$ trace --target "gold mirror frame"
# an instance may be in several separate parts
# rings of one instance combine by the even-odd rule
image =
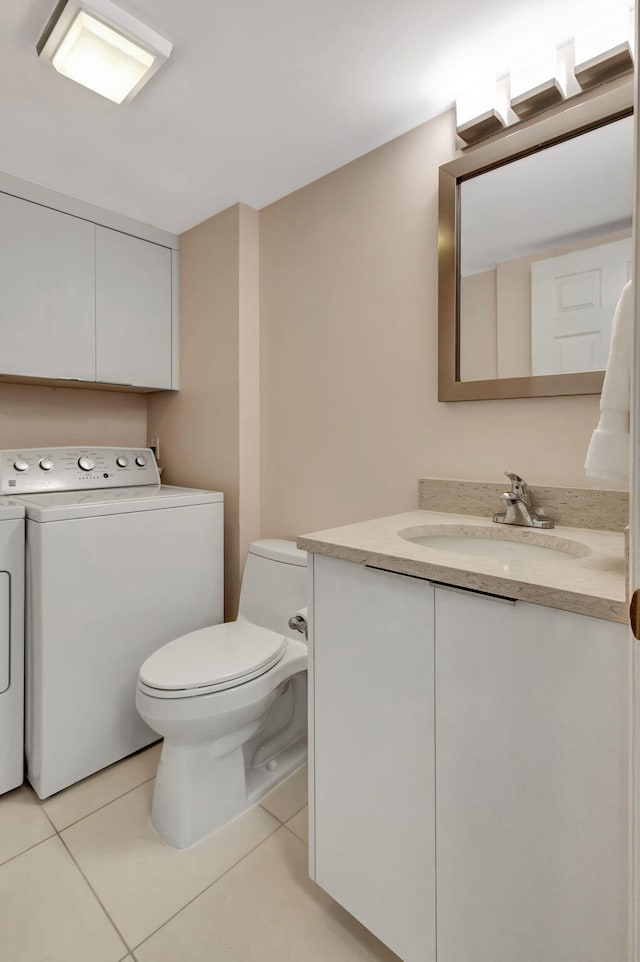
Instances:
[[[467,381],[459,380],[460,332],[459,313],[460,185],[465,179],[493,169],[633,113],[633,77],[626,77],[574,98],[546,113],[543,119],[533,119],[510,128],[485,143],[470,149],[461,157],[441,167],[439,173],[438,297],[439,307],[439,359],[438,400],[442,402],[596,394],[601,392],[605,372],[593,372]]]

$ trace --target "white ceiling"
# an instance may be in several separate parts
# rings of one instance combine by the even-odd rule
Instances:
[[[66,79],[36,57],[35,44],[56,0],[4,0],[0,8],[0,170],[177,233],[240,200],[259,208],[376,147],[448,108],[457,94],[479,80],[506,75],[511,64],[534,54],[545,41],[559,44],[571,38],[578,26],[610,11],[613,0],[120,0],[121,5],[172,41],[175,53],[130,106],[117,106]]]

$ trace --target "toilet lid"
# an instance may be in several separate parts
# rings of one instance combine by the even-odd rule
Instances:
[[[287,639],[276,633],[245,620],[206,627],[182,636],[170,642],[151,655],[143,664],[140,670],[140,680],[145,686],[166,690],[179,690],[203,688],[223,683],[225,687],[234,682],[240,684],[247,676],[256,677],[266,672],[282,658],[287,645]]]

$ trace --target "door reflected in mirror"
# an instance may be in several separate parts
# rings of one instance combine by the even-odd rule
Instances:
[[[458,381],[475,381],[600,371],[606,367],[613,314],[623,286],[631,276],[632,260],[633,151],[633,117],[627,116],[461,180],[459,184]]]

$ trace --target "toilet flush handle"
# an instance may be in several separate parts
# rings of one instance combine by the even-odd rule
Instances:
[[[289,628],[302,634],[303,634],[306,639],[308,636],[308,627],[306,615],[306,608],[301,611],[297,612],[289,618],[288,624]]]

